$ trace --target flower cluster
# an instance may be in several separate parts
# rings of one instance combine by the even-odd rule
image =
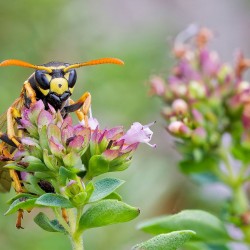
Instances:
[[[21,144],[14,152],[11,161],[4,167],[17,173],[15,180],[17,195],[10,200],[11,204],[6,214],[10,214],[19,211],[17,225],[20,229],[23,210],[29,211],[35,207],[52,207],[55,212],[56,220],[50,221],[45,214],[39,213],[34,220],[39,226],[48,231],[57,232],[63,232],[69,235],[73,244],[81,244],[81,233],[88,228],[129,221],[139,215],[138,209],[121,202],[121,196],[114,192],[124,181],[113,178],[100,178],[95,182],[93,178],[108,172],[125,170],[129,165],[135,151],[140,143],[145,143],[155,148],[150,142],[153,132],[148,128],[154,123],[144,126],[136,121],[127,132],[120,126],[109,129],[100,129],[98,121],[93,118],[89,118],[87,127],[80,122],[74,125],[70,114],[63,118],[60,111],[56,111],[51,105],[47,111],[41,99],[28,108],[24,107],[21,111],[21,118],[17,120]],[[79,220],[67,216],[66,209],[76,208],[75,215]],[[87,203],[90,207],[86,212],[84,208]],[[62,217],[57,209],[63,209]]]
[[[186,156],[185,161],[197,164],[205,161],[212,165],[208,158],[212,161],[216,161],[217,155],[216,148],[218,149],[222,142],[222,138],[225,133],[230,133],[236,148],[240,144],[245,144],[249,149],[250,131],[249,99],[250,87],[249,82],[245,81],[243,77],[243,73],[250,65],[250,61],[244,58],[242,54],[238,55],[234,66],[221,62],[218,53],[209,49],[208,43],[212,36],[212,32],[206,28],[201,28],[192,33],[190,29],[183,31],[177,38],[175,43],[173,52],[177,60],[177,64],[173,67],[172,72],[166,81],[160,77],[156,76],[151,78],[151,93],[161,97],[165,104],[162,113],[167,122],[167,130],[173,135],[182,139],[186,142],[179,147]],[[180,38],[184,38],[190,42],[180,41]]]
[[[230,198],[226,197],[221,208],[222,219],[220,224],[224,229],[230,225],[234,227],[242,236],[240,240],[234,235],[217,247],[220,248],[226,246],[228,242],[234,240],[249,248],[249,208],[249,197],[247,187],[250,179],[249,168],[250,160],[249,156],[250,150],[250,82],[245,79],[244,73],[250,66],[250,59],[245,58],[242,53],[237,53],[234,65],[222,62],[217,52],[210,49],[208,43],[213,36],[212,32],[206,28],[200,29],[196,26],[191,26],[179,34],[175,41],[173,52],[177,62],[166,81],[158,76],[151,77],[151,93],[160,97],[164,102],[162,113],[167,123],[167,131],[176,138],[176,145],[183,158],[180,163],[181,170],[185,173],[191,175],[199,184],[204,185],[210,183],[210,187],[215,183],[225,185],[230,192]],[[159,229],[159,225],[173,225],[177,214],[163,219],[156,220],[151,223],[145,223],[146,232],[149,228]],[[192,225],[194,220],[199,217],[199,224],[203,215],[194,215],[195,211],[189,211],[193,218],[188,225]],[[185,214],[182,227],[186,229],[192,229],[187,227]],[[208,244],[209,240],[202,239],[203,243]],[[178,226],[182,224],[178,217]],[[212,197],[209,202],[215,203]],[[198,249],[203,248],[199,244]],[[212,218],[207,221],[212,222]]]
[[[15,162],[15,168],[12,163],[9,165],[21,172],[31,173],[32,177],[41,175],[41,172],[46,171],[45,179],[50,179],[57,174],[62,166],[73,173],[86,178],[90,180],[94,177],[107,172],[124,170],[128,167],[134,152],[141,142],[146,143],[153,147],[156,146],[149,144],[153,133],[149,128],[152,124],[144,126],[136,121],[126,133],[121,126],[110,129],[101,130],[96,120],[90,117],[90,128],[81,124],[73,125],[72,118],[68,115],[64,120],[60,113],[55,111],[51,105],[49,110],[46,110],[42,101],[38,101],[30,108],[24,108],[22,111],[22,117],[19,121],[19,129],[24,132],[24,136],[21,138],[22,148],[15,152],[14,158]],[[27,180],[27,176],[22,174]]]

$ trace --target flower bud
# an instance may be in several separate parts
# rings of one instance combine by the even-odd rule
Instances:
[[[250,83],[246,81],[240,81],[242,82],[238,83],[238,88],[237,86],[236,92],[240,94],[241,93],[245,91],[245,90],[249,90],[250,88]]]
[[[199,125],[204,123],[204,119],[202,114],[196,109],[193,109],[192,112],[193,117],[194,121],[198,123]]]
[[[212,132],[208,139],[209,139],[209,143],[212,145],[217,145],[220,141],[220,134],[219,133],[214,131],[215,132]]]
[[[188,104],[182,99],[176,99],[172,104],[172,110],[177,114],[186,114],[188,111]]]
[[[229,65],[225,64],[224,64],[220,69],[217,75],[217,76],[219,83],[224,84],[226,80],[227,81],[230,80],[230,77],[232,73],[232,69]]]
[[[207,137],[207,133],[205,129],[201,127],[199,127],[195,129],[192,133],[191,138],[194,144],[195,143],[197,145],[201,145],[205,144]]]
[[[160,96],[164,95],[166,87],[165,86],[164,80],[160,77],[154,76],[150,79],[150,84],[151,88],[150,90],[150,94],[154,95],[158,95]]]
[[[84,191],[76,195],[72,198],[70,199],[74,204],[75,206],[79,206],[84,205],[85,202],[87,197],[87,193]]]
[[[206,95],[206,91],[205,86],[200,83],[201,82],[194,81],[190,81],[189,86],[189,96],[194,99],[204,98]]]
[[[183,122],[179,121],[174,121],[170,123],[168,127],[168,131],[173,134],[176,135],[188,137],[191,133],[191,131]]]
[[[79,194],[80,193],[84,190],[84,187],[79,185],[77,181],[73,180],[71,180],[67,185],[65,188],[65,192],[66,194],[69,198],[73,198],[74,196]]]

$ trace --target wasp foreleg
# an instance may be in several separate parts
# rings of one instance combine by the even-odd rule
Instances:
[[[31,87],[31,84],[27,81],[25,81],[24,84],[24,88],[26,92],[26,98],[30,99],[31,103],[35,103],[36,101],[36,94],[35,90]]]
[[[82,120],[87,127],[88,125],[88,114],[90,109],[91,103],[91,94],[89,92],[85,92],[80,98],[77,102],[74,102],[71,98],[70,100],[70,104],[73,105],[77,104],[78,103],[82,105],[82,110],[79,109],[75,111],[76,114],[78,118],[78,120],[82,122]]]

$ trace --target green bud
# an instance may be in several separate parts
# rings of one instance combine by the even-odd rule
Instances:
[[[84,191],[76,195],[72,198],[70,199],[75,206],[80,206],[84,205],[87,197],[87,193]]]
[[[218,132],[214,132],[212,133],[211,134],[209,138],[208,138],[211,145],[217,145],[220,141],[220,134]]]
[[[192,133],[191,138],[193,143],[197,145],[204,145],[206,142],[207,138],[207,134],[204,128],[200,127],[198,128],[196,128]]]
[[[222,66],[219,71],[217,76],[218,78],[219,83],[224,83],[226,79],[226,77],[228,77],[232,72],[232,70],[230,66],[226,64]]]
[[[65,193],[68,197],[72,198],[76,195],[77,195],[83,191],[84,191],[84,187],[77,182],[78,181],[72,180],[67,184],[67,185],[65,189]]]
[[[190,81],[189,86],[189,93],[191,98],[195,99],[200,98],[202,98],[206,97],[206,91],[205,86],[200,83],[201,82],[194,81]]]

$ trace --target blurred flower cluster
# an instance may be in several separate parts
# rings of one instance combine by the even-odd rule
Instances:
[[[218,53],[209,48],[209,43],[214,34],[208,29],[191,25],[177,36],[174,43],[173,53],[176,60],[176,64],[168,75],[167,79],[157,76],[153,76],[150,81],[151,85],[150,93],[161,98],[164,103],[162,114],[167,124],[166,129],[176,140],[176,146],[182,157],[180,164],[181,170],[195,179],[201,185],[216,183],[227,187],[230,192],[230,197],[222,197],[220,219],[220,224],[224,231],[231,226],[239,231],[242,236],[240,240],[234,235],[223,241],[215,243],[219,249],[231,249],[228,244],[233,241],[238,241],[248,249],[250,240],[249,197],[250,161],[250,83],[245,72],[250,66],[250,59],[245,58],[242,52],[237,53],[233,64],[226,63],[221,60]],[[190,221],[190,225],[186,228],[186,217],[182,217],[181,212],[177,221],[178,229],[191,229],[196,217],[195,210],[190,212],[194,220]],[[149,227],[156,227],[168,222],[168,218],[147,224],[145,230]],[[179,214],[169,217],[169,222],[174,223]],[[213,249],[206,245],[210,241],[203,239],[204,249]],[[197,237],[199,231],[194,227]],[[215,201],[210,196],[211,204]],[[203,249],[201,246],[196,249]]]
[[[250,104],[249,100],[250,87],[250,83],[243,79],[243,74],[250,65],[250,60],[244,58],[242,54],[238,53],[233,66],[227,63],[221,62],[220,58],[217,52],[210,49],[208,44],[213,35],[209,29],[205,28],[198,29],[189,28],[178,35],[175,41],[173,52],[177,62],[166,81],[162,77],[154,76],[151,79],[151,93],[161,97],[165,104],[162,113],[167,122],[167,130],[176,137],[183,139],[184,143],[179,144],[181,152],[185,155],[184,160],[181,165],[187,173],[191,167],[189,163],[192,163],[193,171],[197,166],[197,171],[210,171],[212,166],[217,164],[219,149],[222,143],[222,139],[225,134],[229,133],[235,146],[234,151],[235,155],[239,157],[238,147],[244,147],[244,151],[250,149],[250,133]]]

